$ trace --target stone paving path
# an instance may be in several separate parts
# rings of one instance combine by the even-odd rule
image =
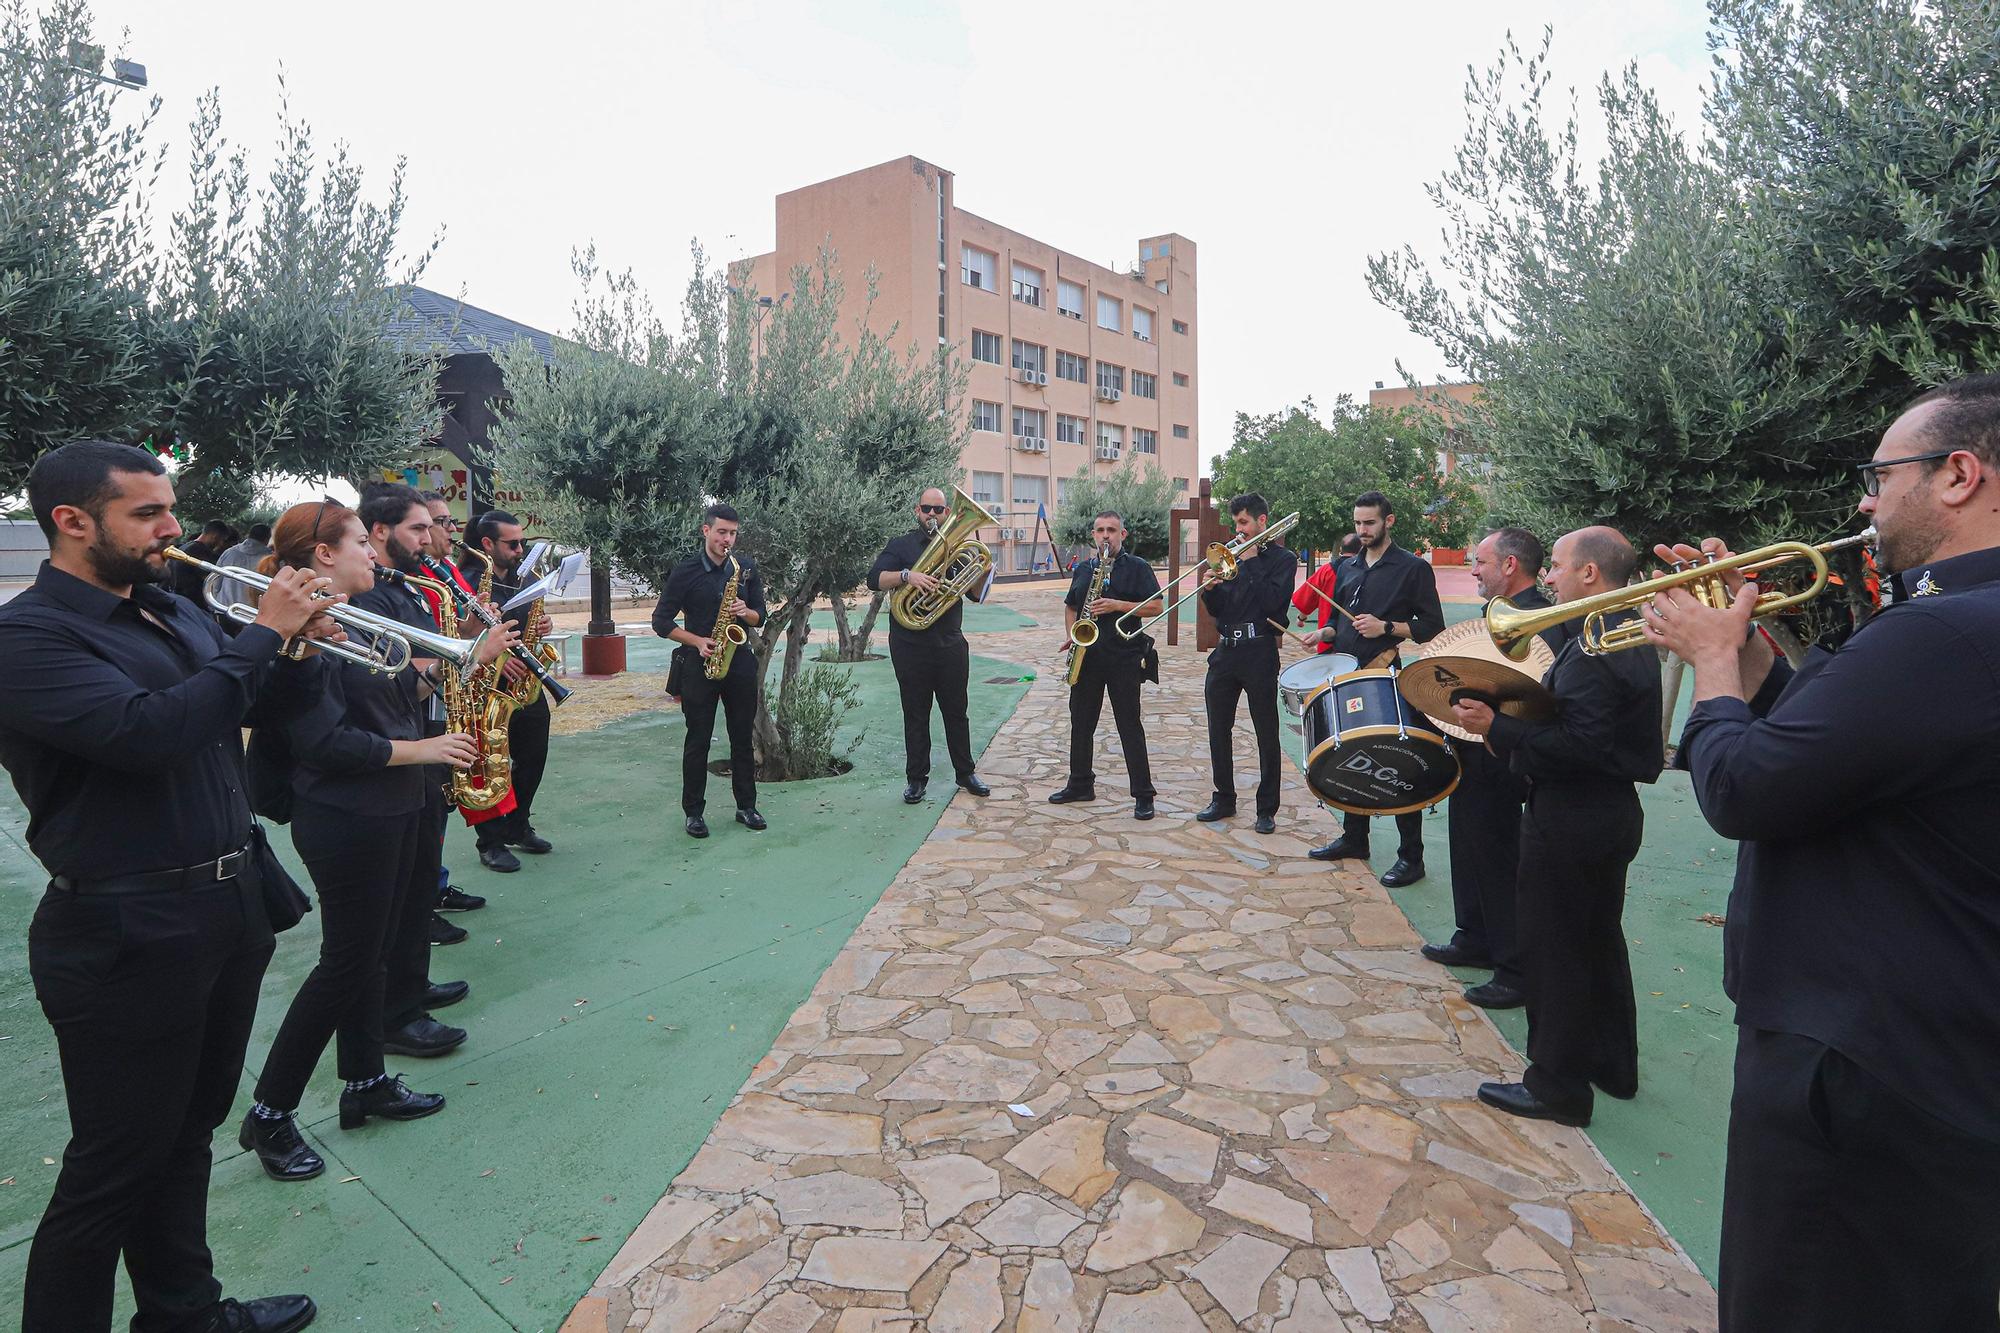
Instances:
[[[1578,1131],[1500,1117],[1471,1098],[1479,1080],[1518,1073],[1521,1063],[1447,973],[1416,954],[1419,939],[1371,876],[1326,868],[1303,854],[1332,827],[1294,777],[1275,836],[1191,819],[1209,793],[1198,656],[1165,650],[1164,685],[1146,695],[1160,818],[1134,822],[1108,713],[1100,740],[1098,804],[1055,807],[1043,799],[1064,780],[1066,696],[1044,630],[980,636],[979,651],[1033,664],[1041,676],[980,763],[993,796],[956,798],[721,1116],[703,1147],[571,1314],[564,1333],[749,1329],[764,1333],[1182,1330],[1685,1333],[1715,1328],[1714,1293]],[[1254,783],[1254,741],[1240,719],[1238,783]]]

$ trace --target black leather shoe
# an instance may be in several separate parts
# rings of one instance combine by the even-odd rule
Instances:
[[[321,1175],[325,1168],[324,1160],[305,1143],[292,1114],[276,1119],[261,1118],[253,1112],[247,1113],[239,1134],[239,1146],[257,1156],[265,1172],[271,1179],[284,1182],[305,1181]]]
[[[1477,1091],[1478,1100],[1501,1111],[1523,1118],[1547,1120],[1563,1125],[1581,1128],[1589,1125],[1591,1117],[1587,1110],[1581,1113],[1561,1110],[1545,1103],[1522,1083],[1487,1082],[1480,1085]]]
[[[553,850],[553,844],[540,835],[530,825],[525,828],[522,836],[508,840],[510,845],[532,854],[546,854]]]
[[[519,860],[503,843],[480,848],[478,854],[481,864],[488,869],[502,873],[514,873],[522,867]]]
[[[1208,805],[1196,813],[1195,818],[1201,822],[1213,822],[1232,817],[1236,814],[1236,806],[1232,803],[1226,804],[1212,799]]]
[[[1259,815],[1255,820],[1252,827],[1257,834],[1273,834],[1276,830],[1275,818],[1267,815]]]
[[[295,1294],[253,1299],[244,1303],[230,1298],[220,1301],[187,1327],[189,1333],[297,1333],[312,1324],[318,1312],[314,1303],[308,1296]]]
[[[1061,789],[1051,794],[1047,799],[1049,804],[1059,804],[1089,802],[1096,800],[1095,788],[1079,788],[1067,785]]]
[[[1368,845],[1343,834],[1327,844],[1310,849],[1308,855],[1313,859],[1324,861],[1338,861],[1344,859],[1368,860],[1369,852]]]
[[[455,885],[447,885],[440,895],[436,910],[440,912],[461,912],[479,910],[488,903],[485,897],[468,893]]]
[[[764,831],[768,826],[767,821],[756,809],[737,809],[735,819],[752,831]]]
[[[975,774],[969,774],[957,781],[958,786],[974,796],[983,797],[990,795],[990,788]]]
[[[464,941],[469,933],[465,929],[445,920],[434,911],[430,918],[429,933],[430,943],[434,946],[446,946]]]
[[[426,992],[422,1006],[429,1011],[462,1002],[469,993],[469,982],[461,980],[431,983]]]
[[[419,1058],[441,1056],[464,1042],[467,1036],[465,1029],[443,1024],[427,1014],[385,1034],[383,1050],[389,1053]]]
[[[1150,797],[1136,798],[1134,812],[1134,819],[1140,821],[1148,821],[1155,817],[1155,806],[1154,799]]]
[[[1390,870],[1381,876],[1380,882],[1384,887],[1393,888],[1406,887],[1427,878],[1423,861],[1412,861],[1399,857]]]
[[[1456,943],[1427,944],[1420,947],[1420,954],[1426,959],[1451,967],[1490,969],[1494,966],[1493,960],[1484,953],[1461,946]]]
[[[1468,1002],[1490,1010],[1519,1008],[1525,1005],[1525,995],[1521,990],[1496,980],[1489,981],[1467,988],[1463,996]]]
[[[704,818],[698,814],[686,817],[685,830],[689,836],[700,839],[709,837],[709,830]]]
[[[914,805],[923,801],[927,790],[927,781],[913,781],[907,784],[902,794],[903,803]]]
[[[381,1081],[361,1092],[342,1091],[339,1101],[339,1121],[341,1129],[354,1129],[363,1125],[370,1117],[401,1121],[423,1118],[442,1110],[446,1099],[440,1094],[414,1092],[406,1087],[398,1075]]]

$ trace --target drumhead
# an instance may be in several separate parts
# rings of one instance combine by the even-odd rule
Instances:
[[[1307,748],[1304,767],[1307,784],[1323,803],[1347,813],[1392,815],[1424,809],[1448,797],[1461,777],[1460,759],[1433,722],[1407,704],[1396,690],[1394,671],[1375,669],[1344,674],[1314,691],[1305,705],[1303,726]]]
[[[1337,676],[1353,672],[1357,661],[1352,655],[1341,653],[1328,653],[1311,656],[1294,663],[1281,672],[1279,679],[1280,697],[1286,708],[1295,715],[1301,713],[1307,699],[1318,689]]]

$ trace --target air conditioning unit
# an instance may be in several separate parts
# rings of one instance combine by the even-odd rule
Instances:
[[[1121,447],[1114,445],[1108,445],[1100,444],[1097,448],[1097,458],[1101,461],[1117,461],[1121,454]]]
[[[1034,383],[1038,386],[1046,386],[1048,380],[1047,373],[1040,371],[1034,372]]]
[[[1029,368],[1016,368],[1016,378],[1023,383],[1033,385],[1046,385],[1047,377],[1045,373]]]
[[[1031,444],[1034,452],[1041,453],[1046,453],[1048,449],[1048,440],[1044,437],[1035,437],[1031,439]]]
[[[1122,397],[1122,390],[1104,385],[1097,385],[1096,396],[1100,401],[1111,402],[1118,402]]]

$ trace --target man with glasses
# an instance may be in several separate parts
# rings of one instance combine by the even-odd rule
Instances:
[[[2000,1082],[1992,1073],[2000,1038],[2000,851],[1991,830],[2000,802],[2000,374],[1950,382],[1915,399],[1891,425],[1861,473],[1860,512],[1873,522],[1899,597],[1831,654],[1815,650],[1794,673],[1751,628],[1756,588],[1741,588],[1732,606],[1712,610],[1681,590],[1656,596],[1645,617],[1649,636],[1694,667],[1696,701],[1680,746],[1704,815],[1721,835],[1741,840],[1724,938],[1724,978],[1739,1028],[1724,1191],[1719,1286],[1723,1330],[1994,1329],[2000,1278]],[[1715,539],[1660,551],[1664,559],[1723,553]]]
[[[924,800],[931,761],[931,715],[933,699],[941,716],[958,787],[984,798],[991,789],[975,774],[968,719],[969,649],[962,631],[963,598],[955,601],[928,629],[910,630],[891,618],[889,645],[903,710],[907,784],[902,799],[910,805]],[[891,541],[877,559],[868,576],[868,587],[886,593],[905,586],[931,591],[939,580],[914,568],[950,509],[944,490],[934,487],[922,490],[915,508],[919,526]]]
[[[552,843],[536,831],[532,823],[532,807],[547,764],[552,710],[546,692],[539,692],[533,704],[513,710],[508,731],[515,807],[511,813],[476,825],[479,860],[486,868],[507,874],[520,869],[520,863],[509,847],[535,854],[552,852]],[[526,543],[519,519],[508,511],[493,509],[483,512],[472,526],[475,548],[493,564],[492,592],[496,606],[503,606],[524,584],[521,566],[526,554]],[[502,670],[510,687],[528,674],[527,666],[510,657]],[[526,606],[508,615],[507,620],[526,634]],[[538,632],[546,634],[551,626],[545,616]]]
[[[1160,586],[1150,563],[1122,549],[1127,533],[1120,514],[1109,509],[1094,516],[1093,541],[1110,565],[1096,599],[1086,606],[1084,600],[1097,576],[1100,562],[1097,558],[1077,562],[1065,603],[1065,644],[1069,643],[1068,632],[1084,610],[1096,619],[1097,639],[1085,652],[1079,676],[1070,691],[1071,735],[1068,782],[1048,798],[1051,804],[1094,801],[1093,736],[1108,692],[1135,803],[1134,819],[1149,820],[1155,816],[1155,801],[1140,703],[1140,686],[1150,657],[1157,682],[1157,663],[1150,635],[1128,639],[1116,631],[1115,622],[1127,613],[1142,621],[1160,610]]]

